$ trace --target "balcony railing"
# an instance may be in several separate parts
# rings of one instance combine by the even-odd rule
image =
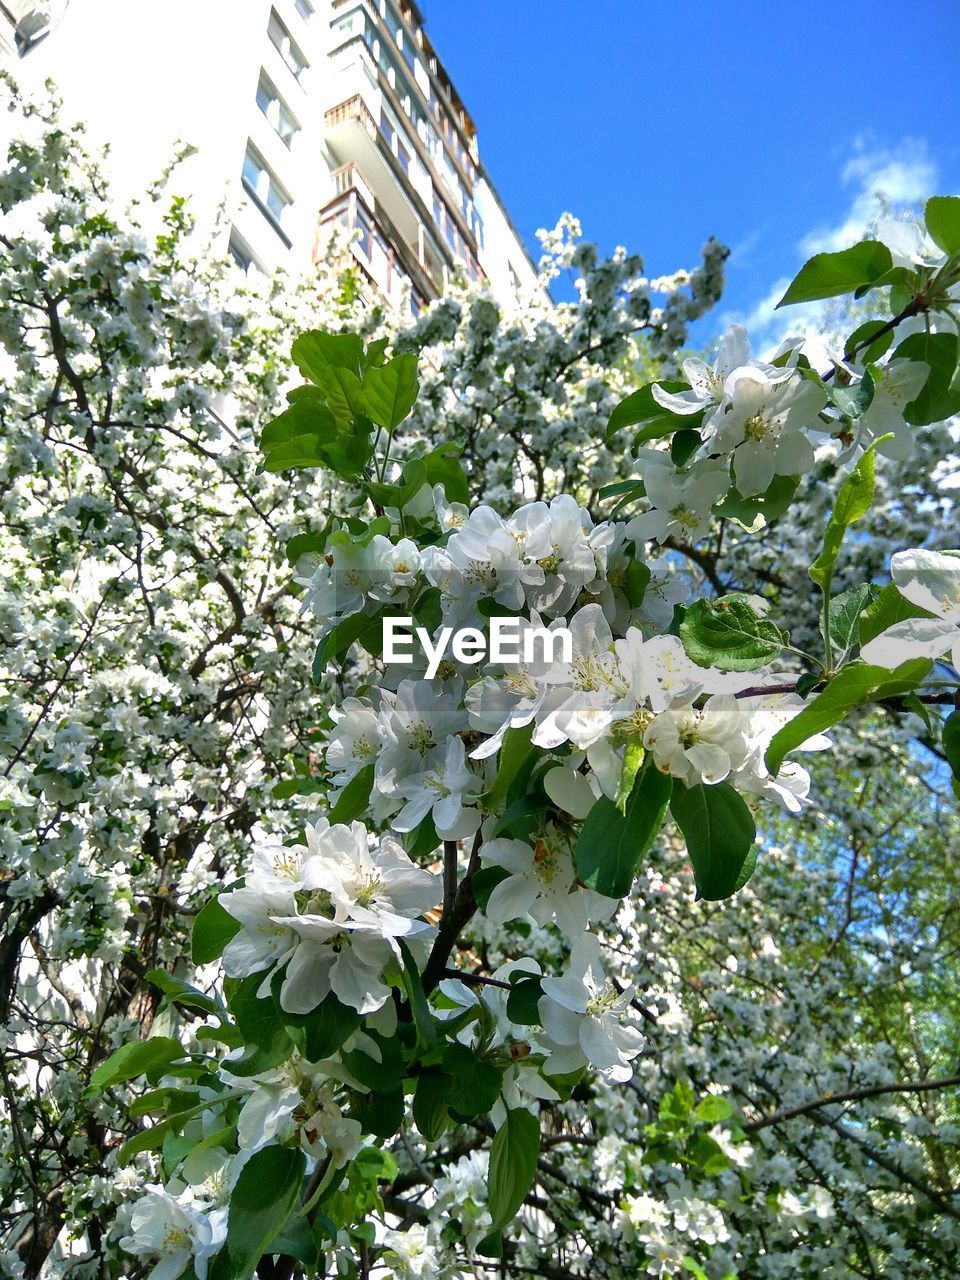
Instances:
[[[325,112],[324,121],[327,129],[332,129],[354,121],[358,121],[372,139],[376,140],[378,133],[378,128],[377,124],[360,95],[354,95],[350,99],[335,106]]]
[[[409,289],[414,313],[418,314],[424,300],[436,296],[441,286],[426,263],[418,261],[415,251],[404,240],[382,212],[367,204],[360,192],[367,187],[355,166],[347,166],[338,172],[338,185],[344,188],[320,212],[315,250],[316,259],[325,250],[332,236],[339,231],[342,236],[351,238],[349,246],[351,253],[379,294],[396,307],[401,306],[405,290]],[[357,185],[345,186],[353,178]]]
[[[360,198],[369,210],[374,208],[375,201],[371,190],[358,167],[353,164],[347,164],[336,170],[331,175],[338,195],[345,194],[351,190],[356,190]]]

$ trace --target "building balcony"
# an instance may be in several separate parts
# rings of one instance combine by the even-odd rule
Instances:
[[[354,135],[357,128],[375,143],[379,132],[378,125],[365,104],[361,96],[357,94],[348,100],[338,104],[325,112],[325,129],[328,143],[335,154],[340,150],[349,151],[356,145],[358,140]]]
[[[328,251],[331,241],[335,236],[349,242],[349,251],[379,295],[396,308],[402,305],[405,294],[409,293],[416,314],[424,302],[437,296],[446,280],[446,264],[430,234],[421,224],[416,239],[412,242],[401,234],[372,195],[370,187],[357,167],[349,164],[333,174],[337,194],[320,212],[315,249],[316,260]]]

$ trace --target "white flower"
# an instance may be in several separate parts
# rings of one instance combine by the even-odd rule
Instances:
[[[230,977],[242,977],[283,964],[297,947],[297,936],[282,922],[297,909],[293,886],[272,890],[263,884],[252,887],[243,887],[219,896],[219,904],[243,926],[226,946],[222,958],[224,972]]]
[[[369,596],[378,601],[390,601],[401,591],[414,585],[420,569],[420,554],[415,542],[405,537],[395,544],[381,534],[376,534],[371,540],[367,550],[367,564],[370,577]]]
[[[469,509],[465,504],[456,502],[451,503],[447,501],[445,490],[443,485],[439,483],[433,486],[432,492],[435,515],[441,530],[452,531],[463,527],[469,515]]]
[[[393,949],[376,926],[363,925],[353,920],[335,921],[320,915],[305,914],[287,917],[281,922],[298,936],[298,944],[287,966],[279,996],[280,1007],[288,1013],[307,1014],[315,1008],[332,992],[342,1002],[362,1014],[376,1012],[389,998],[390,988],[381,981],[382,973],[394,956]]]
[[[303,1124],[301,1130],[301,1144],[308,1154],[318,1157],[329,1153],[334,1168],[341,1168],[353,1158],[360,1149],[362,1137],[362,1127],[359,1121],[344,1116],[342,1110],[333,1100],[332,1091],[329,1087],[319,1092],[316,1109]]]
[[[570,663],[558,662],[551,664],[544,676],[546,684],[563,687],[563,698],[555,697],[541,707],[532,741],[537,746],[549,748],[570,740],[583,747],[599,736],[616,716],[616,706],[629,692],[619,673],[610,626],[599,604],[590,604],[579,610],[570,621],[569,628],[572,644],[572,659]]]
[[[671,623],[675,605],[683,601],[689,594],[690,586],[687,575],[680,572],[675,563],[665,558],[657,558],[646,562],[651,575],[642,600],[631,616],[633,622],[657,633],[664,631]]]
[[[879,221],[875,237],[889,248],[894,266],[902,266],[911,271],[917,267],[939,267],[944,262],[946,255],[927,233],[926,228],[916,221],[902,221],[889,218]]]
[[[912,549],[896,553],[891,559],[891,576],[900,594],[913,604],[933,614],[933,618],[913,618],[895,624],[863,646],[861,656],[865,662],[893,669],[907,661],[920,658],[937,659],[950,649],[953,666],[960,669],[960,554],[921,549]]]
[[[336,535],[342,539],[331,544],[325,556],[319,558],[305,557],[298,563],[295,581],[306,588],[301,607],[301,612],[311,611],[323,624],[321,634],[328,630],[341,618],[361,611],[369,596],[371,583],[368,549],[342,535]]]
[[[634,989],[618,992],[606,977],[600,964],[600,940],[593,934],[583,934],[574,945],[567,970],[561,978],[546,977],[542,982],[543,993],[538,1004],[544,1034],[544,1046],[549,1055],[545,1070],[550,1075],[564,1074],[590,1063],[608,1080],[620,1084],[632,1076],[631,1060],[640,1052],[642,1036],[633,1026],[625,1025],[622,1020],[630,1006]]]
[[[415,866],[396,841],[386,838],[374,849],[362,824],[332,826],[322,817],[306,828],[307,846],[295,846],[287,877],[278,883],[271,870],[277,865],[275,853],[266,873],[252,874],[248,885],[220,896],[221,905],[244,926],[223,951],[224,969],[232,977],[268,970],[258,994],[267,995],[273,972],[286,965],[279,996],[281,1007],[289,1013],[310,1013],[331,991],[343,1002],[366,1014],[381,1008],[390,991],[381,980],[384,969],[399,952],[397,937],[428,938],[433,927],[415,918],[435,903],[438,893],[436,876]]]
[[[471,759],[485,759],[498,751],[508,730],[523,727],[544,716],[563,703],[569,693],[548,683],[547,676],[556,664],[547,660],[545,646],[535,640],[532,658],[528,661],[522,657],[515,663],[487,666],[485,675],[466,691],[465,702],[472,727],[490,735],[471,752]],[[523,656],[526,639],[544,627],[540,615],[534,611],[530,620],[519,617],[517,651]],[[559,619],[549,622],[546,629],[551,631],[562,625]]]
[[[882,369],[882,376],[876,384],[872,401],[860,419],[862,445],[866,445],[872,440],[891,433],[894,439],[885,440],[877,446],[877,451],[890,458],[901,461],[911,457],[914,441],[914,428],[906,423],[902,410],[917,397],[929,377],[929,365],[919,360],[895,359]]]
[[[651,509],[629,521],[626,526],[626,535],[638,545],[652,538],[662,543],[674,535],[685,542],[695,543],[704,536],[709,526],[711,509],[730,489],[729,472],[723,460],[696,458],[678,468],[667,453],[651,449],[640,449],[637,454],[641,463],[640,474]]]
[[[554,616],[564,613],[573,605],[580,594],[597,576],[598,568],[605,566],[606,554],[614,538],[614,526],[602,525],[594,528],[589,514],[569,495],[559,495],[549,503],[532,503],[520,508],[507,522],[507,526],[518,542],[524,562],[543,571],[543,585],[531,580],[525,591],[526,603],[542,613],[548,612]]]
[[[774,735],[801,712],[807,704],[796,694],[785,692],[738,700],[741,722],[749,753],[746,759],[731,775],[731,782],[740,791],[776,799],[789,812],[800,813],[807,802],[810,786],[810,776],[804,768],[795,762],[783,762],[776,777],[771,777],[764,762],[764,755]],[[818,751],[831,747],[831,740],[823,734],[815,734],[802,743],[803,751]]]
[[[400,778],[423,770],[425,757],[436,747],[467,727],[467,717],[460,704],[460,686],[458,680],[447,686],[426,680],[403,680],[395,694],[381,689],[382,707],[380,717],[384,746],[377,760],[375,776],[375,790],[386,796],[396,809],[398,801],[397,784]]]
[[[510,874],[492,890],[484,913],[492,923],[501,924],[530,914],[542,926],[555,921],[567,938],[581,933],[589,921],[609,918],[617,904],[615,900],[578,886],[573,860],[568,844],[557,836],[546,832],[538,839],[534,848],[522,841],[501,838],[488,841],[480,849],[480,861],[505,868]]]
[[[432,1240],[429,1227],[414,1223],[405,1230],[390,1230],[386,1232],[383,1242],[385,1250],[384,1260],[388,1268],[387,1274],[393,1276],[398,1280],[435,1280],[441,1273],[441,1254]]]
[[[438,1008],[435,1013],[442,1020],[456,1017],[465,1009],[476,1009],[480,1017],[483,1040],[495,1049],[514,1034],[515,1030],[506,1013],[508,992],[502,987],[490,984],[475,985],[451,977],[439,983],[439,991],[457,1007],[452,1009]],[[512,975],[519,973],[539,977],[542,970],[535,960],[522,958],[506,963],[495,970],[492,976],[498,983],[508,981]],[[468,1022],[457,1034],[456,1039],[469,1046],[475,1039],[474,1025]]]
[[[149,1280],[176,1280],[192,1262],[199,1280],[205,1280],[209,1258],[219,1249],[226,1237],[226,1212],[222,1210],[207,1214],[191,1202],[192,1195],[183,1202],[158,1185],[147,1185],[144,1196],[133,1205],[129,1234],[121,1238],[119,1243],[125,1251],[142,1260],[158,1257],[158,1261],[149,1274]]]
[[[416,918],[436,904],[440,896],[439,876],[415,865],[398,842],[387,835],[372,847],[367,829],[360,823],[330,825],[322,816],[305,829],[312,853],[304,872],[304,888],[329,893],[333,919],[337,921],[352,920],[375,928],[386,938],[429,934],[432,927]]]
[[[345,699],[341,705],[330,709],[330,715],[334,722],[334,728],[329,731],[325,756],[327,769],[336,775],[336,787],[341,788],[368,764],[374,763],[382,746],[382,735],[380,717],[370,705],[357,698],[350,697]]]
[[[431,813],[438,836],[442,839],[461,839],[473,834],[481,824],[479,809],[466,807],[465,803],[475,800],[481,788],[481,781],[466,765],[465,750],[462,740],[454,735],[447,743],[432,750],[423,761],[424,768],[420,772],[409,775],[396,784],[396,794],[407,802],[393,821],[394,829],[403,832],[414,830]]]
[[[621,1226],[628,1238],[636,1237],[643,1240],[669,1226],[670,1216],[664,1203],[649,1195],[642,1193],[637,1195],[627,1195],[621,1203]]]
[[[725,411],[716,417],[713,431],[703,448],[707,452],[734,453],[733,464],[737,487],[744,496],[763,493],[777,475],[799,476],[812,467],[815,458],[814,449],[803,429],[812,425],[828,400],[821,386],[794,372],[789,380],[775,379],[757,369],[747,368],[735,372],[727,382]]]
[[[739,325],[731,325],[724,336],[712,366],[699,358],[689,358],[683,361],[681,367],[683,376],[690,385],[688,391],[668,392],[657,383],[652,386],[652,396],[657,403],[674,414],[687,415],[713,410],[722,400],[727,379],[736,369],[750,364],[750,344],[746,329]],[[779,370],[772,366],[756,364],[750,366],[761,369],[770,377],[787,378],[791,371],[787,369]]]
[[[657,768],[689,785],[718,783],[743,762],[747,754],[747,746],[742,730],[740,709],[737,699],[730,695],[713,695],[700,710],[692,704],[670,708],[657,716],[645,731],[644,745],[652,751]]]
[[[279,1139],[286,1139],[293,1131],[293,1118],[303,1099],[315,1085],[316,1072],[297,1055],[274,1069],[251,1076],[236,1076],[230,1071],[231,1061],[242,1054],[243,1050],[238,1050],[223,1060],[220,1070],[221,1077],[231,1088],[247,1090],[250,1094],[242,1103],[237,1127],[238,1143],[241,1150],[253,1152]]]

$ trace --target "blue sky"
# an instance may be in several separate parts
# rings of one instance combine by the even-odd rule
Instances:
[[[568,209],[581,219],[585,235],[609,252],[618,243],[642,254],[651,277],[696,264],[702,240],[713,233],[732,247],[726,296],[694,336],[707,343],[727,320],[736,317],[769,334],[773,296],[812,251],[853,241],[876,207],[872,194],[879,188],[899,202],[960,190],[960,11],[955,0],[837,0],[832,4],[767,4],[752,0],[492,0],[423,0],[427,31],[477,124],[482,157],[515,222],[535,252],[535,231]]]

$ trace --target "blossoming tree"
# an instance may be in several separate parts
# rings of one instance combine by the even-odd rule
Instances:
[[[690,360],[630,392],[624,365],[668,356],[688,319],[715,296],[721,250],[708,246],[703,271],[656,312],[631,260],[600,264],[561,233],[551,257],[583,271],[583,298],[548,325],[540,313],[504,323],[487,297],[454,291],[404,334],[359,311],[334,277],[301,297],[292,360],[303,381],[264,426],[284,370],[277,326],[252,328],[236,298],[220,309],[182,273],[182,206],[151,250],[66,179],[71,142],[46,122],[39,141],[17,143],[0,195],[23,218],[22,236],[4,235],[3,340],[14,361],[5,411],[20,434],[5,471],[12,586],[5,620],[28,697],[5,710],[9,875],[5,882],[4,1000],[12,1018],[4,1083],[11,1144],[24,1175],[8,1194],[18,1265],[38,1275],[68,1218],[84,1249],[61,1251],[65,1269],[149,1264],[159,1280],[330,1273],[428,1276],[468,1272],[741,1275],[822,1271],[839,1228],[842,1268],[893,1275],[916,1254],[948,1267],[958,1218],[948,1156],[917,1141],[892,1157],[870,1126],[891,1097],[949,1087],[950,1077],[901,1080],[879,1054],[864,1079],[842,1059],[851,1046],[815,1003],[841,989],[846,930],[806,959],[823,979],[804,989],[782,982],[779,931],[834,866],[806,880],[773,844],[811,808],[811,777],[794,754],[869,741],[865,707],[902,722],[960,773],[952,653],[960,631],[960,557],[897,542],[888,584],[858,574],[857,541],[884,475],[960,407],[955,316],[960,263],[960,200],[934,197],[911,244],[898,227],[804,266],[784,303],[857,293],[878,308],[826,361],[800,340],[761,361],[734,327],[711,362]],[[767,549],[822,467],[833,475],[798,521],[816,597],[788,600]],[[804,1099],[794,1097],[787,1039],[805,1027],[829,1061]],[[426,678],[427,663],[385,658],[396,631],[440,639],[469,631]],[[767,1140],[813,1112],[830,1131],[796,1163]],[[702,998],[684,990],[696,953],[667,921],[702,921],[710,963],[696,965]],[[485,659],[495,619],[513,620],[516,657]],[[128,1203],[119,1232],[99,1212],[119,1176]],[[765,903],[748,883],[760,859],[781,872]],[[699,1010],[752,1029],[730,1037],[695,1027]],[[857,1100],[876,1108],[853,1128],[835,1108]],[[183,956],[181,915],[193,918],[190,959]],[[239,439],[213,418],[229,401]],[[254,824],[283,802],[271,834]]]

